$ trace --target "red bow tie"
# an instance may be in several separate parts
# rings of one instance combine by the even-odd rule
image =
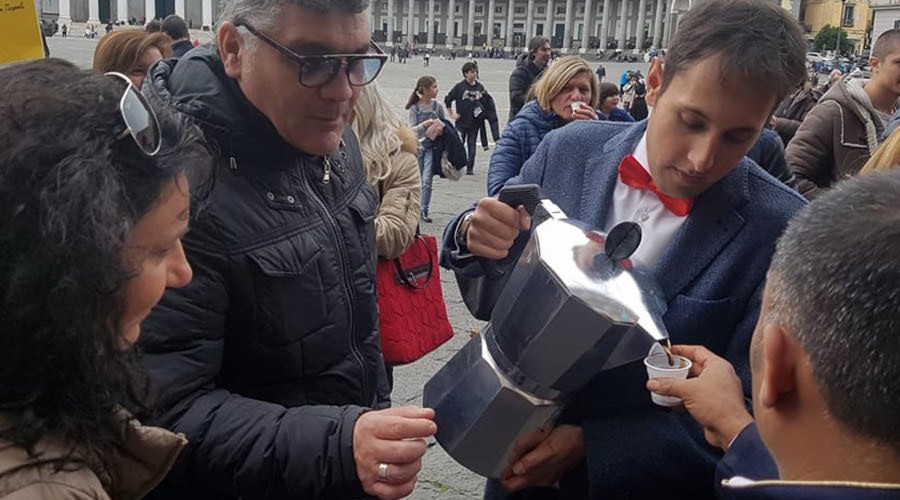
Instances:
[[[674,198],[660,191],[650,175],[632,155],[626,155],[618,166],[619,176],[622,183],[630,187],[638,189],[647,189],[654,193],[666,208],[675,215],[680,216],[686,216],[690,211],[692,206],[693,200],[689,198]]]

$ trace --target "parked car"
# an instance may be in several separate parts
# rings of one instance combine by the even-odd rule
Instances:
[[[807,52],[806,57],[807,64],[808,63],[816,63],[822,60],[822,57],[821,53],[817,52]]]

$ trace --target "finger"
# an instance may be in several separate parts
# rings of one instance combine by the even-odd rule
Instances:
[[[526,208],[522,205],[517,207],[518,219],[518,225],[519,229],[523,230],[527,230],[531,228],[531,224],[532,220]]]
[[[378,438],[385,440],[399,440],[419,438],[425,438],[433,435],[437,430],[436,425],[432,420],[424,418],[410,418],[386,415],[380,417],[374,428],[373,434]]]
[[[422,467],[421,460],[409,463],[401,463],[403,464],[385,462],[387,466],[386,480],[379,477],[379,482],[396,485],[401,485],[415,480]]]
[[[398,416],[410,418],[421,418],[434,419],[434,410],[430,408],[425,408],[412,405],[405,405],[407,406],[393,407],[382,410],[378,410],[377,413],[381,414]]]
[[[372,484],[364,489],[367,494],[374,496],[381,500],[398,500],[409,496],[414,490],[416,482],[413,480],[403,484],[391,484],[379,481]]]
[[[510,459],[511,464],[515,462],[523,455],[531,451],[547,438],[552,430],[551,428],[541,428],[536,431],[526,436],[515,443],[513,454]]]
[[[375,457],[375,461],[379,463],[389,463],[404,464],[419,461],[425,453],[427,449],[427,443],[422,439],[416,439],[412,440],[400,440],[396,441],[380,440],[376,441],[375,446],[372,452],[371,456]]]
[[[691,381],[685,380],[678,380],[666,377],[649,379],[646,386],[649,391],[666,396],[672,396],[684,399],[686,390],[685,385]]]
[[[553,458],[554,454],[553,447],[549,444],[551,440],[545,440],[531,451],[520,458],[512,467],[513,472],[518,475],[523,475],[534,469],[546,464]]]
[[[701,373],[707,363],[719,357],[703,346],[697,345],[676,345],[671,348],[673,353],[687,358],[691,360],[696,368],[698,365]],[[694,367],[692,367],[692,372],[694,371]]]

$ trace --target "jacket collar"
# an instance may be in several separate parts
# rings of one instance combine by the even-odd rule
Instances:
[[[122,441],[119,453],[119,460],[115,463],[108,494],[113,498],[142,498],[161,482],[188,441],[183,435],[173,433],[164,429],[142,425],[123,410],[118,412],[113,416],[119,423],[122,433]],[[7,474],[14,474],[29,467],[38,467],[44,464],[64,461],[69,453],[70,447],[57,438],[46,436],[35,445],[36,456],[31,456],[25,449],[4,441],[0,441],[0,476]],[[11,425],[15,418],[8,413],[0,413],[0,426]],[[77,451],[67,458],[73,465],[77,465],[81,456]]]
[[[739,210],[749,202],[749,160],[741,159],[737,166],[725,177],[696,198],[693,208],[682,226],[660,259],[655,270],[656,277],[667,299],[671,299],[696,278],[715,258],[743,227],[745,220]],[[646,130],[648,120],[622,126],[622,131],[604,144],[601,156],[590,159],[587,165],[581,199],[581,213],[593,227],[603,227],[612,201],[618,175],[616,165],[626,154],[631,154]]]

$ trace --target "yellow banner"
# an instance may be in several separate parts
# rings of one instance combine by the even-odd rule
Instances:
[[[43,43],[34,0],[0,0],[0,64],[31,59],[38,59],[44,57]]]

